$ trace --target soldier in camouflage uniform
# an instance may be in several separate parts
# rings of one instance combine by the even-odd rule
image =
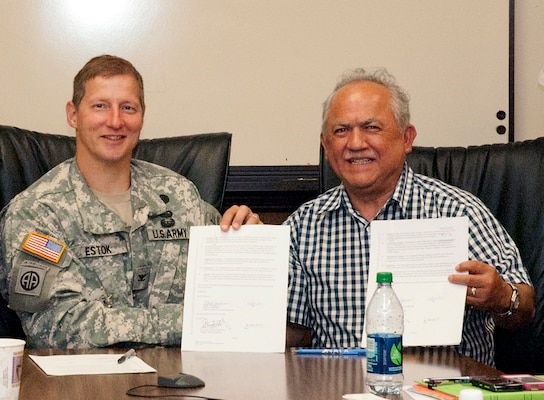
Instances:
[[[134,343],[171,345],[180,344],[189,228],[194,225],[217,224],[222,216],[202,199],[193,183],[171,170],[146,162],[131,159],[132,151],[139,138],[145,107],[141,76],[128,61],[113,56],[100,56],[89,61],[74,79],[74,97],[67,105],[67,120],[76,130],[76,156],[55,167],[25,191],[15,197],[3,211],[1,225],[3,267],[0,271],[0,290],[20,316],[28,345],[33,347],[84,348]],[[260,223],[258,216],[242,205],[227,211],[221,223],[221,229],[236,228],[243,223]]]

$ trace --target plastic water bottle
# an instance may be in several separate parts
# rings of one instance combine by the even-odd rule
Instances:
[[[404,328],[404,318],[402,306],[392,287],[392,272],[378,272],[376,279],[378,286],[369,303],[366,314],[367,352],[367,364],[366,385],[369,391],[377,395],[399,394],[402,389],[404,380],[402,366],[402,336]]]

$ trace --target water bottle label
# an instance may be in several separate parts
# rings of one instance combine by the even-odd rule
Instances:
[[[402,373],[402,335],[394,334],[370,334],[367,338],[367,372],[377,374],[395,374]]]

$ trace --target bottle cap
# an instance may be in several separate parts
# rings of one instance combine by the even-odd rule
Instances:
[[[376,282],[379,283],[392,283],[392,273],[390,272],[378,272],[377,275]]]
[[[459,393],[458,399],[461,400],[483,400],[483,393],[481,390],[473,388],[468,388],[466,389],[462,389]]]

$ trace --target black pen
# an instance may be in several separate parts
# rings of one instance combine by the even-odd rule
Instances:
[[[136,353],[134,349],[130,349],[118,359],[118,363],[120,364],[124,362],[128,359],[134,356]]]

